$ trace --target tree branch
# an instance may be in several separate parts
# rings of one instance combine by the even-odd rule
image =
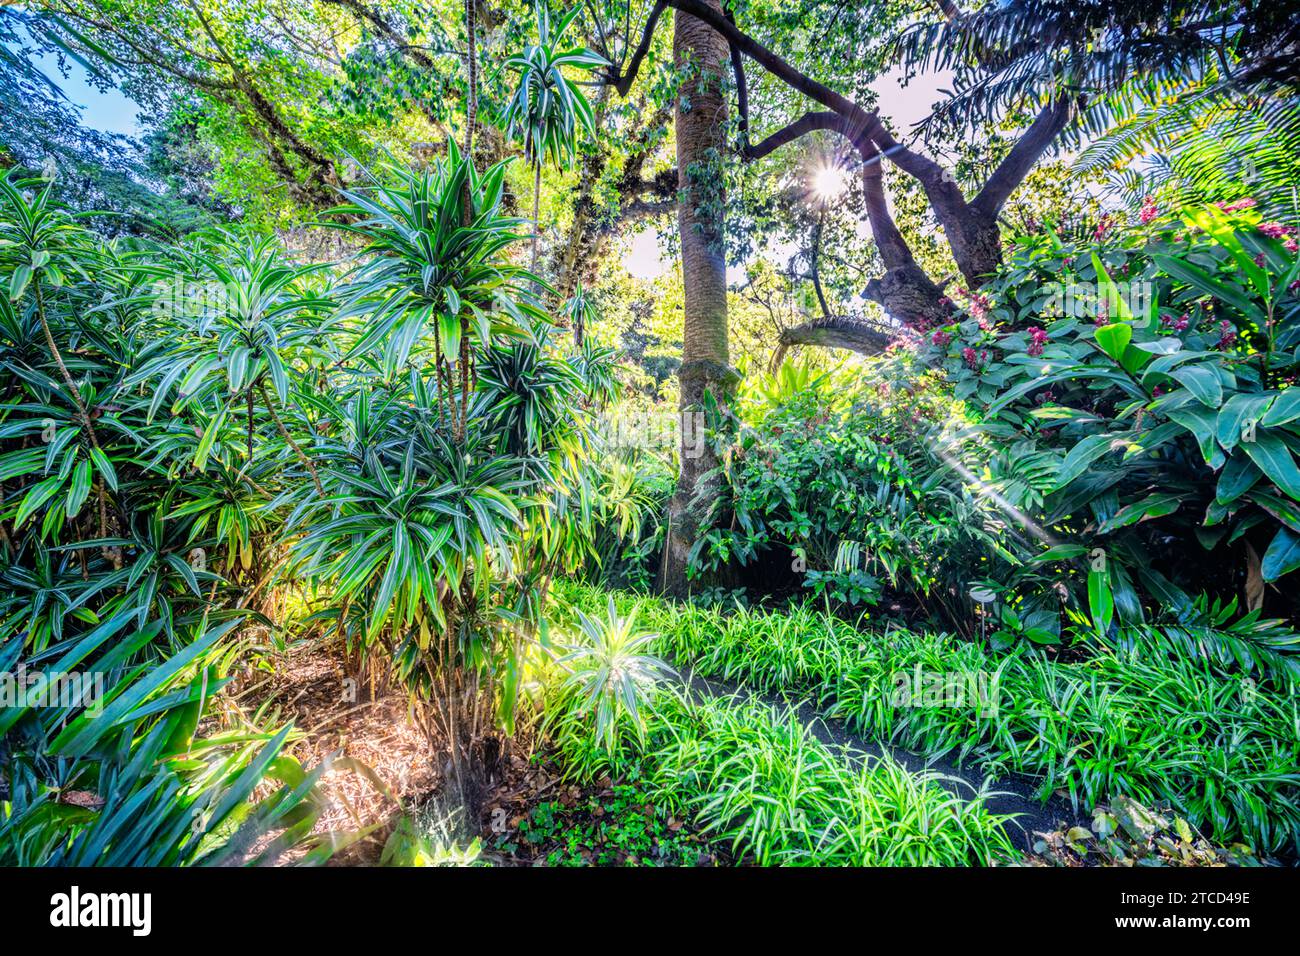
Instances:
[[[668,4],[662,0],[656,2],[647,18],[640,42],[625,72],[620,76],[612,67],[607,75],[607,81],[614,86],[621,96],[626,97],[638,73],[642,63],[649,50],[658,21]]]
[[[744,156],[747,160],[760,159],[804,135],[817,130],[837,131],[846,138],[858,149],[871,149],[871,126],[863,126],[833,111],[809,111],[797,120],[770,135],[759,143],[746,149]]]
[[[749,148],[749,113],[748,90],[744,67],[743,55],[737,46],[732,43],[729,47],[731,61],[736,87],[738,110],[738,117],[737,121],[739,144],[739,150],[742,155],[747,155]]]
[[[1072,110],[1071,99],[1063,97],[1041,110],[1038,116],[991,175],[970,205],[989,216],[996,216],[1010,195],[1029,173],[1069,120]]]
[[[916,264],[913,254],[890,214],[883,186],[883,172],[881,168],[881,154],[863,151],[862,156],[862,178],[866,208],[873,236],[886,269],[915,268]]]
[[[823,347],[847,349],[861,354],[872,355],[882,353],[892,342],[898,333],[888,327],[854,316],[830,316],[808,322],[782,331],[778,345],[773,354],[770,367],[772,371],[778,369],[789,348],[798,345],[813,345]]]

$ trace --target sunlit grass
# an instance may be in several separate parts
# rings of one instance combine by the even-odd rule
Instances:
[[[1300,717],[1291,688],[1248,684],[1197,661],[1100,653],[1085,661],[1059,664],[1025,647],[998,657],[976,644],[900,630],[871,634],[803,607],[779,614],[739,610],[729,613],[620,594],[623,607],[639,603],[643,625],[661,634],[656,650],[704,675],[742,681],[757,689],[809,699],[855,731],[928,756],[948,756],[993,774],[1020,773],[1037,779],[1043,797],[1058,789],[1085,811],[1121,793],[1149,805],[1170,805],[1220,841],[1243,839],[1263,851],[1294,850],[1300,840]],[[895,707],[890,698],[894,675],[919,666],[928,673],[981,672],[998,675],[997,714],[982,714],[977,707]],[[601,593],[574,588],[567,594],[581,606],[605,599]]]
[[[929,774],[913,774],[888,758],[861,758],[839,753],[815,740],[792,710],[777,710],[742,696],[692,701],[664,687],[649,708],[644,745],[627,736],[610,752],[599,746],[589,718],[576,710],[563,712],[552,728],[562,762],[580,779],[643,773],[643,784],[658,800],[690,820],[703,834],[725,844],[741,859],[763,865],[984,865],[1012,860],[1018,855],[1004,827],[1007,817],[990,812],[981,793],[964,799],[944,788]]]

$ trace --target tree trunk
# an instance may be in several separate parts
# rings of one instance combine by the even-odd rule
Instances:
[[[684,347],[680,374],[680,409],[682,413],[680,472],[677,489],[669,509],[670,524],[662,578],[665,590],[680,593],[686,589],[687,556],[717,499],[719,481],[702,477],[719,465],[716,457],[701,441],[702,402],[709,391],[722,403],[734,377],[729,365],[723,205],[725,198],[719,164],[726,151],[727,102],[721,81],[729,58],[729,48],[723,37],[697,18],[675,10],[674,59],[678,71],[687,70],[677,98],[675,122],[679,196],[678,207],[684,294]],[[721,11],[720,0],[708,0],[710,6]]]
[[[883,173],[880,155],[864,155],[862,175],[866,208],[872,231],[886,271],[881,278],[871,280],[865,291],[867,297],[878,303],[891,318],[900,323],[919,328],[944,319],[947,314],[942,291],[916,262],[911,251],[890,214],[883,184]]]

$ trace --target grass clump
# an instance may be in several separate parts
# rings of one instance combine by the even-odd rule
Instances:
[[[561,689],[548,704],[549,729],[563,763],[581,780],[641,773],[641,787],[659,805],[692,819],[696,831],[728,846],[734,856],[762,865],[960,865],[989,864],[1013,858],[1017,852],[1002,826],[1008,818],[988,811],[981,793],[968,801],[944,789],[931,774],[912,774],[892,760],[838,753],[815,740],[791,710],[781,711],[742,697],[690,701],[663,685],[653,693],[645,711],[644,736],[623,734],[607,749],[594,735],[590,713]]]
[[[1014,772],[1038,779],[1042,798],[1059,788],[1087,812],[1115,797],[1126,796],[1150,806],[1169,806],[1219,841],[1243,840],[1260,852],[1296,853],[1300,843],[1300,718],[1292,687],[1235,677],[1203,661],[1102,649],[1082,662],[1058,662],[1026,646],[998,656],[975,643],[897,629],[873,635],[804,607],[777,614],[741,609],[730,613],[622,594],[617,600],[627,610],[635,604],[645,626],[660,634],[654,649],[706,676],[740,680],[757,689],[813,699],[826,715],[842,719],[852,730],[933,757],[950,755],[960,764],[973,764],[993,775]],[[994,706],[899,706],[895,694],[899,675],[918,672],[982,677],[996,690]],[[566,593],[580,607],[605,595],[573,587]]]

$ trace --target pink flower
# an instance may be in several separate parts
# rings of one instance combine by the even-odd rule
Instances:
[[[967,347],[962,350],[962,357],[967,367],[974,371],[978,371],[988,361],[988,352],[985,350],[981,350],[977,353],[975,349],[971,347]]]
[[[940,329],[934,332],[931,341],[936,346],[945,347],[952,341],[952,335],[944,330]]]
[[[1218,202],[1214,204],[1226,212],[1235,212],[1256,206],[1256,202],[1253,198],[1247,197],[1231,203]]]
[[[1266,236],[1270,238],[1281,239],[1289,235],[1289,230],[1282,224],[1278,222],[1265,222],[1258,225],[1258,230]]]
[[[1174,325],[1175,330],[1180,331],[1186,331],[1190,325],[1190,316],[1188,313],[1184,313]]]
[[[1035,357],[1039,356],[1043,353],[1045,344],[1048,340],[1048,334],[1042,328],[1032,327],[1029,331],[1031,342],[1027,350],[1028,354]]]
[[[1098,241],[1102,240],[1115,224],[1113,215],[1107,214],[1099,221],[1092,237],[1094,241]]]
[[[1158,217],[1159,211],[1152,198],[1148,196],[1144,198],[1140,213],[1140,222],[1145,225],[1149,223]]]
[[[1300,245],[1294,237],[1288,237],[1285,242],[1284,245],[1285,250],[1289,253],[1294,254],[1300,251]]]
[[[1227,319],[1220,322],[1220,338],[1218,344],[1219,349],[1227,349],[1232,347],[1236,341],[1237,335],[1231,324]]]

